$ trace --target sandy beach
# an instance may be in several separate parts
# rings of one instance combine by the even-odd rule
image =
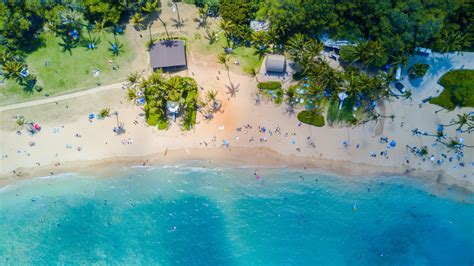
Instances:
[[[0,111],[0,183],[4,184],[31,177],[75,171],[92,171],[93,167],[131,165],[176,164],[184,161],[195,160],[210,161],[215,164],[304,168],[316,168],[346,175],[363,175],[400,174],[429,179],[434,182],[459,186],[474,192],[472,157],[474,158],[472,149],[465,149],[464,156],[465,165],[461,166],[457,160],[443,160],[442,154],[453,156],[443,145],[434,145],[435,138],[427,136],[413,136],[412,129],[434,133],[438,124],[449,123],[457,114],[473,111],[466,107],[450,112],[434,112],[440,108],[429,104],[421,104],[423,98],[439,94],[442,89],[436,82],[448,70],[463,67],[469,69],[474,68],[474,53],[464,53],[464,55],[437,56],[426,58],[415,58],[435,65],[423,80],[415,83],[404,81],[413,92],[413,100],[394,99],[379,104],[378,109],[382,115],[395,115],[394,119],[380,119],[355,128],[327,126],[320,128],[298,123],[295,113],[288,111],[286,104],[278,105],[268,101],[256,102],[257,84],[254,78],[230,72],[228,77],[225,69],[216,63],[191,54],[188,69],[178,74],[195,78],[202,93],[212,88],[219,92],[218,97],[222,102],[222,107],[212,120],[207,120],[198,114],[198,122],[193,130],[186,132],[180,130],[179,121],[174,122],[166,132],[146,125],[142,109],[126,101],[125,96],[126,92],[119,84],[114,88],[47,103],[8,110]],[[27,120],[41,124],[41,131],[33,136],[15,124],[15,115],[23,115]],[[428,159],[424,160],[410,153],[405,145],[414,146],[426,145],[429,150]],[[89,113],[96,113],[105,106],[118,113],[102,120],[88,119]],[[117,135],[112,130],[118,121],[125,124],[125,133]],[[380,138],[397,141],[396,147],[391,147]],[[464,134],[466,144],[474,143],[472,136]],[[455,136],[455,128],[450,126],[447,130],[448,135]],[[230,81],[236,90],[230,92]]]

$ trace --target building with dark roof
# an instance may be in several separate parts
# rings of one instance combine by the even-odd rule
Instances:
[[[265,66],[266,72],[281,73],[285,73],[286,71],[286,60],[285,56],[281,55],[280,55],[271,54],[266,56],[265,62]]]
[[[150,56],[150,62],[152,70],[163,69],[168,70],[171,68],[179,68],[187,66],[186,60],[185,43],[181,40],[164,40],[159,42],[158,42],[152,46],[149,52]]]

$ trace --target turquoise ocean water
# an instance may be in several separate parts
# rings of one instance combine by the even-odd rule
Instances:
[[[313,172],[277,169],[258,171],[259,179],[254,175],[254,169],[205,169],[197,167],[162,167],[158,168],[124,168],[122,175],[111,178],[94,178],[71,174],[45,179],[40,178],[0,189],[0,265],[94,264],[201,265],[474,265],[474,198],[473,194],[434,196],[433,189],[404,177],[362,178],[345,178]]]

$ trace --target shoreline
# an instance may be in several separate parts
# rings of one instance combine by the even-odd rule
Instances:
[[[209,120],[198,113],[196,126],[190,131],[181,131],[180,121],[171,122],[167,131],[148,126],[143,109],[125,101],[126,92],[120,87],[92,94],[24,108],[0,112],[1,159],[0,164],[0,186],[35,177],[77,171],[97,176],[104,172],[120,169],[127,166],[142,165],[145,161],[149,165],[175,165],[192,161],[201,161],[205,167],[223,166],[238,167],[313,169],[348,176],[407,176],[422,180],[426,183],[441,184],[474,192],[473,171],[474,149],[465,149],[463,158],[458,158],[446,147],[436,142],[432,136],[413,136],[414,129],[430,133],[440,124],[456,119],[456,115],[472,110],[468,108],[458,109],[451,112],[437,112],[438,107],[428,104],[416,104],[429,95],[434,95],[439,87],[434,79],[427,79],[414,90],[413,101],[388,101],[379,103],[376,110],[385,115],[393,114],[395,118],[375,120],[358,127],[345,127],[333,126],[315,127],[300,123],[296,117],[296,112],[305,108],[300,106],[291,112],[284,105],[276,105],[272,102],[255,103],[256,80],[247,76],[229,72],[229,81],[224,77],[217,79],[221,72],[218,66],[190,60],[188,69],[182,76],[190,76],[190,70],[203,93],[211,88],[216,90],[222,103],[221,109]],[[22,115],[30,121],[40,124],[42,129],[38,134],[30,135],[13,120],[17,115]],[[96,113],[99,107],[106,107],[118,115],[98,120],[88,118],[88,114]],[[408,147],[429,147],[426,157],[415,156]],[[237,94],[231,97],[226,89],[230,80],[242,88]],[[112,129],[122,122],[126,130],[121,134],[115,134]],[[461,56],[452,57],[453,66],[458,66],[466,60]],[[456,134],[454,127],[446,127],[446,133],[450,136]],[[387,146],[389,141],[396,141],[396,147]],[[468,136],[465,141],[470,145],[473,139]]]
[[[381,166],[359,163],[343,160],[336,160],[316,158],[312,156],[305,156],[285,155],[271,149],[263,147],[250,148],[246,147],[232,147],[231,149],[217,148],[197,148],[168,150],[166,155],[162,152],[141,156],[115,157],[98,160],[76,161],[67,161],[58,166],[48,165],[30,168],[17,168],[16,174],[0,175],[0,189],[19,182],[30,181],[36,178],[69,173],[77,173],[89,175],[95,178],[108,178],[118,174],[126,167],[142,166],[149,167],[177,166],[190,163],[197,162],[200,167],[208,168],[229,167],[233,168],[288,169],[317,171],[326,174],[334,174],[346,178],[404,176],[417,179],[423,183],[436,186],[440,188],[447,187],[469,193],[474,193],[474,184],[468,181],[453,177],[441,170],[430,171],[405,167]]]

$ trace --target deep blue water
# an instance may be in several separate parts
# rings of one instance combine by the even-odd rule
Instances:
[[[259,170],[261,178],[257,180],[252,169],[207,169],[188,167],[172,168],[140,168],[124,169],[122,176],[111,178],[93,178],[70,174],[51,179],[37,179],[8,187],[0,190],[0,264],[81,264],[238,265],[474,265],[474,194],[449,192],[444,188],[432,188],[404,177],[362,178],[344,178],[320,173],[289,170]],[[433,190],[444,191],[436,197]]]

